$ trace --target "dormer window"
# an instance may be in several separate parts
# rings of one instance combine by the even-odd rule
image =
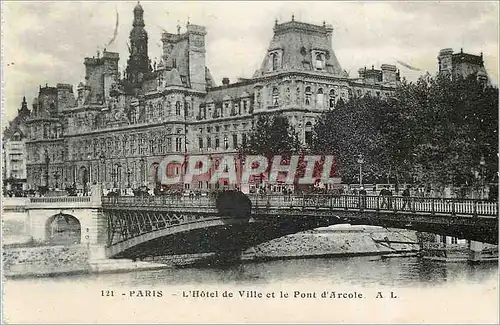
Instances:
[[[278,69],[278,57],[277,53],[273,53],[272,55],[271,53],[272,65],[272,70],[274,71]]]
[[[281,50],[274,50],[274,51],[269,53],[269,71],[276,71],[281,68],[282,58],[282,54]]]
[[[322,54],[317,54],[315,59],[316,69],[319,70],[323,70],[324,68],[324,60]]]

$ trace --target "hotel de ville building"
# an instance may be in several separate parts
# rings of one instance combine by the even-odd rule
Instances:
[[[134,188],[144,185],[154,189],[156,181],[155,170],[164,156],[171,154],[207,154],[215,157],[236,151],[237,147],[247,141],[254,130],[256,118],[261,114],[280,113],[289,119],[305,146],[310,141],[314,124],[323,112],[334,109],[340,99],[345,101],[354,96],[388,96],[400,80],[399,72],[394,65],[382,65],[380,69],[363,68],[358,71],[360,77],[352,78],[343,70],[332,47],[332,27],[327,24],[315,25],[294,20],[274,24],[274,33],[266,53],[262,53],[262,64],[251,78],[231,82],[225,77],[220,85],[216,85],[206,64],[206,27],[188,23],[185,32],[163,33],[161,39],[163,44],[161,60],[152,64],[148,54],[148,34],[145,29],[144,10],[138,3],[133,10],[133,23],[129,36],[130,52],[125,72],[118,69],[119,53],[105,51],[96,57],[84,58],[85,80],[78,85],[75,93],[72,84],[40,87],[38,97],[33,100],[31,113],[25,122],[28,188],[35,189],[41,186],[63,188],[74,185],[83,190],[96,181],[106,188]],[[199,181],[194,184],[183,184],[186,189],[209,189],[211,184]]]

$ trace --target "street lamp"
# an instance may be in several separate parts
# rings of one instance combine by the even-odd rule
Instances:
[[[103,180],[105,184],[106,180],[106,174],[105,161],[105,157],[103,153],[102,152],[99,156],[98,169],[98,181],[101,177],[100,176],[100,165],[103,164],[104,166],[104,178]]]
[[[47,149],[45,149],[45,163],[46,167],[45,174],[45,185],[48,190],[49,182],[49,166],[50,160]]]
[[[158,175],[158,171],[159,163],[155,162],[156,163],[153,163],[154,176],[153,178],[154,184],[154,188],[159,188]]]
[[[145,166],[145,158],[143,157],[141,157],[140,162],[140,181],[142,186],[144,182],[144,176],[145,170],[144,172]]]
[[[359,154],[357,161],[357,162],[359,165],[359,181],[360,189],[363,183],[362,179],[363,175],[362,170],[362,166],[364,162],[363,155],[361,154]]]
[[[479,163],[480,167],[480,171],[481,185],[481,199],[484,199],[484,182],[485,174],[484,176],[485,162],[486,164],[484,156],[482,155]]]
[[[60,176],[59,172],[57,171],[55,171],[53,175],[55,180],[55,187],[58,188],[59,184],[58,185],[58,180]]]

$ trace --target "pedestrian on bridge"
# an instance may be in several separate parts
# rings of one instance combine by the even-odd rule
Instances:
[[[382,198],[382,202],[380,206],[381,209],[386,208],[388,208],[388,199],[389,193],[388,186],[386,186],[380,191],[380,195]]]
[[[403,204],[402,208],[403,210],[408,206],[409,209],[410,193],[410,188],[408,185],[405,190],[404,190],[402,194],[403,198]]]
[[[366,208],[366,199],[367,191],[363,188],[365,187],[360,187],[359,196],[359,205],[360,209],[362,209]]]

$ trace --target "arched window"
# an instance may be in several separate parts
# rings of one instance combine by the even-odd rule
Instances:
[[[316,69],[318,70],[322,70],[324,67],[324,62],[323,58],[321,54],[317,54],[315,59],[316,65]]]
[[[310,146],[312,143],[312,124],[310,121],[305,124],[305,141],[306,145]]]
[[[177,116],[181,115],[181,105],[179,101],[177,101],[175,105],[176,109],[176,115],[179,115]]]
[[[316,97],[317,101],[317,105],[320,107],[323,107],[324,105],[324,98],[323,89],[321,88],[319,88],[317,92],[317,97],[316,95],[317,99]]]
[[[309,87],[308,85],[305,89],[305,103],[306,105],[310,105],[311,101],[311,96],[312,94],[310,85]]]
[[[335,94],[335,90],[333,89],[331,89],[329,93],[329,107],[330,109],[334,109],[335,107],[335,99],[336,95]]]
[[[274,87],[272,91],[272,105],[275,106],[279,106],[279,92],[277,87]]]
[[[296,103],[300,103],[301,101],[301,91],[300,87],[297,87],[296,90]]]

